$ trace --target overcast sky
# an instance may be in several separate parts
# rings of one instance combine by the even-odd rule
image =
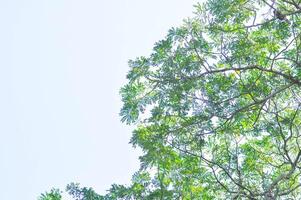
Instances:
[[[80,182],[82,186],[94,187],[97,192],[102,193],[113,183],[129,183],[131,176],[139,167],[139,151],[134,150],[129,143],[132,128],[122,124],[118,115],[121,105],[118,89],[126,82],[125,77],[128,70],[127,60],[140,56],[149,54],[155,42],[163,38],[170,27],[180,25],[183,18],[191,16],[196,0],[0,0],[0,174],[0,200],[35,200],[40,193],[53,187],[64,188],[69,182]]]

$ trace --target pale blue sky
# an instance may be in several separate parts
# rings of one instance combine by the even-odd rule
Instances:
[[[118,114],[121,106],[119,94],[119,88],[126,82],[125,77],[128,70],[127,60],[143,55],[149,54],[155,42],[163,38],[170,27],[179,25],[184,17],[192,16],[194,0],[39,0],[0,0],[0,174],[0,200],[34,200],[42,192],[54,186],[64,188],[69,182],[80,182],[81,185],[95,188],[97,192],[103,193],[113,183],[129,183],[132,174],[139,168],[138,156],[140,151],[134,150],[129,143],[132,128],[121,123]]]

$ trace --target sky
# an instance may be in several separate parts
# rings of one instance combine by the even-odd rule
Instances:
[[[0,0],[0,175],[0,200],[34,200],[43,192],[53,187],[65,188],[69,182],[78,182],[83,186],[92,187],[101,194],[113,183],[125,184],[129,183],[132,175],[139,167],[139,150],[133,148],[129,142],[133,128],[120,122],[119,111],[122,105],[119,94],[120,87],[126,83],[125,77],[128,70],[127,60],[149,55],[155,42],[164,38],[169,28],[180,25],[185,17],[192,16],[194,0],[53,0]]]

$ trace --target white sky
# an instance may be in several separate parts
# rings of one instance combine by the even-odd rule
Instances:
[[[119,88],[126,82],[125,77],[128,70],[127,60],[150,53],[154,43],[164,37],[168,29],[181,23],[182,19],[192,15],[194,0],[49,0],[0,0],[0,174],[0,200],[32,200],[37,198],[40,193],[53,187],[64,188],[69,182],[80,182],[82,186],[94,187],[101,194],[113,183],[129,183],[132,174],[139,168],[138,156],[140,151],[134,150],[129,143],[132,128],[122,124],[118,114],[121,106],[119,94]]]

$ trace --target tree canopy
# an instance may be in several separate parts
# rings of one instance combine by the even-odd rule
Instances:
[[[128,82],[121,90],[123,105],[120,113],[123,122],[136,125],[131,141],[134,146],[139,146],[143,151],[140,170],[134,176],[130,186],[112,185],[107,195],[100,197],[104,199],[246,199],[254,200],[301,199],[301,166],[300,162],[301,152],[301,134],[299,130],[301,122],[301,95],[300,90],[301,82],[300,39],[301,29],[301,0],[209,0],[195,5],[195,16],[186,20],[182,26],[170,29],[166,37],[155,44],[152,54],[147,57],[142,57],[129,61],[130,70],[127,76]]]

